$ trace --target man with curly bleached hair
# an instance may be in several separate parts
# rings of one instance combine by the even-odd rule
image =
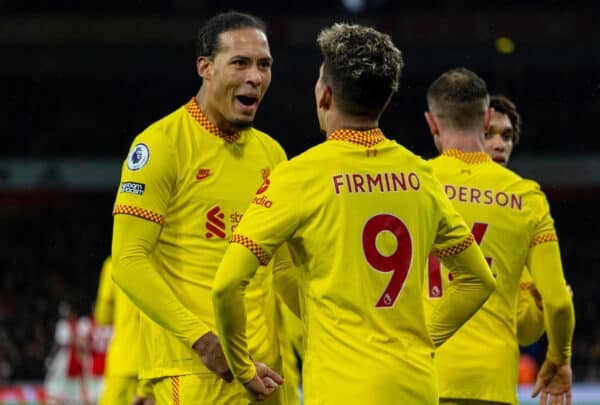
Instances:
[[[318,41],[324,60],[314,89],[320,128],[328,139],[289,161],[277,165],[241,220],[217,272],[213,289],[213,301],[219,338],[233,374],[247,372],[247,389],[264,396],[269,394],[252,368],[252,359],[247,349],[243,299],[245,286],[253,279],[260,262],[266,262],[286,240],[301,273],[299,293],[301,297],[304,328],[303,391],[305,405],[326,404],[362,405],[399,404],[438,405],[438,396],[433,350],[451,336],[483,303],[494,288],[495,283],[484,257],[463,220],[452,206],[427,162],[385,136],[379,126],[379,119],[397,87],[403,62],[400,52],[387,35],[368,27],[337,23],[319,33]],[[455,278],[437,312],[426,325],[422,295],[428,253],[434,251],[452,271]]]
[[[351,114],[379,116],[392,94],[398,90],[400,76],[404,63],[400,50],[394,45],[389,35],[380,32],[372,28],[363,26],[338,23],[322,31],[319,35],[317,41],[324,59],[323,66],[323,80],[337,96],[338,108],[347,113]]]

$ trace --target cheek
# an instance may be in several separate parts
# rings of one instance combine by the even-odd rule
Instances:
[[[272,75],[271,71],[269,70],[267,73],[266,71],[263,77],[263,85],[266,89],[269,86],[271,81]]]

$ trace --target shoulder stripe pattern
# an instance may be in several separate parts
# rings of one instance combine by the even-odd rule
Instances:
[[[265,250],[256,243],[247,237],[242,235],[237,234],[233,234],[230,240],[230,243],[237,243],[242,245],[249,249],[259,260],[262,265],[267,265],[271,259]]]
[[[157,223],[161,225],[164,223],[165,218],[164,216],[145,209],[133,206],[127,205],[116,205],[113,210],[113,215],[119,214],[123,214],[130,215],[142,218]]]
[[[474,236],[471,233],[465,240],[458,244],[454,246],[434,251],[433,254],[440,258],[452,256],[460,253],[466,249],[475,242]]]
[[[467,164],[479,164],[488,162],[492,161],[488,154],[481,152],[464,152],[457,149],[450,149],[442,152],[442,156],[446,156],[455,158],[462,161]]]
[[[530,244],[530,248],[531,247],[544,243],[558,241],[557,235],[555,233],[551,232],[552,233],[545,233],[537,236],[533,238]]]
[[[345,129],[335,131],[329,135],[328,140],[337,140],[349,142],[369,148],[385,140],[386,139],[380,128],[375,128],[370,130],[364,131],[360,131]]]
[[[241,132],[236,132],[230,133],[223,130],[219,128],[208,119],[201,111],[197,103],[195,98],[193,97],[184,107],[193,118],[197,121],[211,134],[221,138],[228,143],[235,143],[241,136]]]

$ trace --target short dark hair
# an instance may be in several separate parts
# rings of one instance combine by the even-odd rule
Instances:
[[[337,23],[321,31],[318,37],[317,41],[323,57],[323,81],[330,87],[332,92],[336,97],[337,106],[343,112],[371,117],[379,117],[387,101],[392,94],[397,91],[401,72],[404,64],[400,50],[394,45],[390,36],[369,27],[342,23]]]
[[[465,68],[457,68],[448,71],[439,76],[429,87],[427,91],[427,101],[430,112],[437,118],[453,128],[461,130],[471,128],[484,118],[489,106],[489,95],[485,81],[473,72]]]
[[[490,101],[490,105],[495,111],[506,115],[509,119],[513,128],[513,135],[514,133],[513,142],[515,145],[519,143],[520,139],[521,128],[522,122],[521,117],[514,102],[513,102],[505,96],[500,94],[491,96]]]
[[[266,34],[267,30],[266,25],[263,20],[255,16],[245,13],[233,11],[217,14],[211,18],[199,29],[196,44],[196,57],[204,56],[212,59],[219,52],[220,48],[219,35],[224,32],[245,28],[254,28]]]

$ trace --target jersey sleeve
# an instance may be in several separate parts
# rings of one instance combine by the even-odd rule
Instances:
[[[176,150],[172,140],[157,123],[141,133],[134,141],[122,168],[121,180],[113,212],[114,216],[112,252],[113,260],[113,279],[129,297],[133,303],[151,319],[191,347],[196,340],[211,329],[182,304],[150,261],[149,257],[157,241],[176,184],[178,165]]]
[[[527,265],[542,297],[544,312],[546,333],[548,337],[548,349],[547,358],[554,363],[560,365],[570,363],[571,355],[571,346],[574,329],[575,318],[573,304],[565,281],[560,254],[560,250],[553,220],[549,211],[549,205],[540,190],[537,201],[539,205],[534,211],[538,216],[535,220],[535,228],[533,232],[527,261]]]
[[[197,339],[210,331],[210,327],[203,322],[200,318],[185,307],[178,298],[149,260],[149,256],[158,238],[160,228],[159,224],[133,216],[121,215],[114,218],[112,247],[113,269],[113,279],[137,307],[151,319],[190,347],[194,344]]]
[[[216,324],[224,354],[235,378],[242,383],[250,381],[257,373],[249,353],[246,332],[246,313],[244,305],[245,289],[260,264],[266,265],[280,245],[294,232],[298,223],[298,216],[296,212],[295,185],[290,179],[291,171],[286,167],[274,170],[272,175],[259,189],[237,228],[216,274],[213,286],[213,300]]]
[[[97,324],[102,325],[107,325],[113,323],[114,303],[115,297],[114,284],[112,280],[112,263],[109,256],[103,263],[99,280],[99,285],[94,310],[94,318]]]
[[[442,262],[452,273],[454,277],[453,281],[449,286],[440,303],[436,307],[431,317],[429,328],[434,345],[438,347],[455,333],[485,302],[495,288],[495,281],[479,246],[475,243],[470,243],[465,249],[461,248],[458,253],[441,257]]]
[[[135,139],[131,147],[128,155],[122,167],[121,178],[114,207],[113,214],[124,214],[136,216],[159,224],[163,223],[171,194],[175,184],[177,171],[177,160],[172,140],[156,125],[148,128]]]

